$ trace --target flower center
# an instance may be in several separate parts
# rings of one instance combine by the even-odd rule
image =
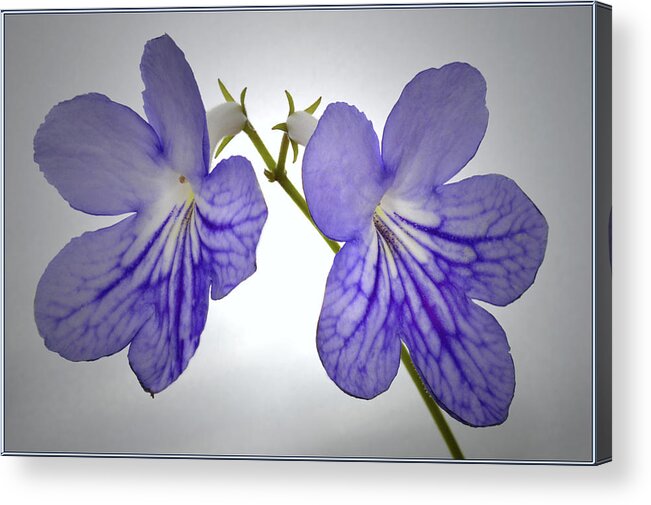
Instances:
[[[373,221],[376,229],[380,235],[391,249],[395,250],[406,249],[418,262],[425,263],[431,260],[431,255],[422,244],[428,242],[428,237],[426,232],[423,227],[402,217],[396,211],[383,208],[382,204],[377,206],[373,216]]]
[[[182,205],[193,200],[195,196],[191,178],[179,171],[174,171],[171,168],[165,172],[165,176],[161,178],[161,188],[159,196],[159,203],[162,209],[170,209],[177,206]]]
[[[397,244],[397,239],[395,235],[390,228],[388,223],[389,219],[387,215],[380,205],[378,205],[375,210],[373,217],[373,222],[375,226],[379,233],[389,245],[396,246]]]

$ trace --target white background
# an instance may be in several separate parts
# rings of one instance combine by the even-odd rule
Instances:
[[[644,317],[647,311],[644,290],[649,274],[646,234],[649,199],[644,192],[648,185],[642,151],[648,142],[643,118],[649,111],[648,29],[649,9],[642,1],[612,0],[614,7],[613,33],[614,199],[614,297],[614,462],[597,468],[538,467],[483,465],[469,466],[408,464],[191,461],[4,457],[0,459],[0,480],[2,496],[16,502],[78,503],[153,502],[299,503],[346,503],[355,501],[389,503],[422,499],[432,502],[468,502],[480,499],[482,503],[569,503],[577,501],[640,503],[651,499],[646,452],[649,448],[647,421],[650,411],[646,387],[649,382],[646,359],[650,349]],[[108,1],[87,2],[57,2],[57,7],[113,7],[132,6]],[[53,7],[52,2],[1,2],[3,8],[34,8]],[[139,6],[179,6],[182,2],[138,2]],[[196,0],[191,5],[216,5]],[[269,3],[258,0],[253,5]]]

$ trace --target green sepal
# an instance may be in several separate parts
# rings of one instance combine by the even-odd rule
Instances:
[[[314,103],[305,109],[305,112],[307,112],[310,114],[314,114],[320,104],[322,97],[319,97]]]
[[[229,92],[223,83],[220,79],[218,79],[218,83],[221,91],[224,98],[227,102],[235,102],[234,98],[233,97]]]
[[[290,139],[291,147],[292,145],[293,155],[293,163],[296,163],[299,151],[298,143],[295,141]]]
[[[229,136],[224,137],[217,150],[214,156],[215,160],[223,150],[230,142],[235,136],[231,135]]]
[[[287,123],[280,123],[271,128],[273,129],[271,130],[278,130],[282,131],[286,133],[288,132],[288,128]]]
[[[288,101],[289,107],[289,112],[288,116],[293,114],[295,111],[295,107],[293,98],[289,92],[290,91],[285,90],[285,93]]]
[[[245,99],[247,91],[247,87],[245,87],[242,91],[240,95],[240,103],[244,115],[247,116],[247,114],[245,104]]]

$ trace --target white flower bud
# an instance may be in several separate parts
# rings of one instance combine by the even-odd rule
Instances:
[[[210,142],[210,153],[213,154],[218,144],[224,137],[234,135],[242,131],[246,123],[247,119],[243,112],[242,108],[238,103],[232,102],[225,102],[211,109],[207,114],[207,124]]]
[[[303,111],[297,111],[289,116],[286,123],[290,139],[301,145],[306,146],[314,131],[317,125],[317,120],[310,113]]]

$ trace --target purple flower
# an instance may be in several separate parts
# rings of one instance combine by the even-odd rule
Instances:
[[[336,256],[329,275],[317,331],[317,349],[328,375],[345,393],[368,399],[386,391],[398,371],[402,340],[430,394],[450,415],[471,426],[497,425],[506,419],[515,388],[514,368],[506,335],[494,317],[472,300],[503,306],[515,301],[532,284],[545,253],[548,226],[542,214],[513,181],[501,175],[476,176],[444,185],[474,157],[487,127],[486,84],[480,72],[467,64],[453,63],[439,69],[424,70],[408,83],[386,121],[380,153],[378,138],[364,114],[344,102],[328,105],[304,153],[303,182],[308,205],[317,225],[330,239],[347,242]]]
[[[34,136],[34,158],[47,179],[73,208],[94,215],[131,214],[113,226],[84,234],[68,243],[49,264],[38,285],[35,300],[35,321],[47,347],[70,361],[93,360],[116,353],[130,344],[128,359],[144,390],[153,393],[162,391],[185,370],[198,345],[206,321],[209,289],[213,299],[222,298],[256,270],[255,251],[268,212],[250,162],[239,156],[222,161],[209,173],[209,147],[204,106],[193,74],[183,54],[168,35],[147,42],[141,62],[144,106],[149,125],[134,111],[94,92],[55,105]]]

